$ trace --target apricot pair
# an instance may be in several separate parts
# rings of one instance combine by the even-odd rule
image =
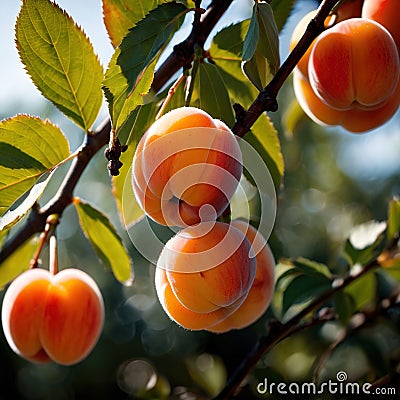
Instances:
[[[191,330],[207,330],[213,332],[224,332],[245,327],[256,321],[266,310],[270,303],[274,286],[274,259],[266,241],[255,229],[243,221],[236,220],[229,224],[218,222],[206,222],[184,229],[167,242],[158,260],[155,278],[155,283],[158,297],[162,306],[171,319],[180,325]]]
[[[394,39],[387,29],[377,22],[367,18],[349,18],[338,23],[321,34],[313,43],[298,65],[293,78],[296,97],[304,110],[313,120],[322,125],[341,125],[351,132],[363,132],[376,128],[390,119],[397,110],[400,103],[400,63],[398,51]],[[295,30],[292,39],[292,48],[297,43],[305,26],[316,12],[307,15]]]
[[[2,323],[6,339],[12,349],[23,358],[35,362],[47,362],[52,360],[59,364],[68,365],[77,363],[85,358],[94,347],[102,330],[104,319],[104,307],[101,294],[95,282],[89,275],[78,269],[66,269],[54,275],[43,269],[36,268],[24,272],[14,280],[8,289],[4,297],[2,311]]]
[[[160,224],[185,228],[167,242],[159,257],[155,277],[155,285],[160,302],[169,317],[185,328],[195,330],[205,329],[216,333],[244,327],[252,323],[264,313],[270,302],[274,284],[274,260],[266,241],[251,227],[245,222],[235,221],[230,224],[215,221],[228,205],[238,185],[242,172],[242,160],[240,148],[234,135],[224,123],[213,118],[202,110],[192,107],[183,107],[171,111],[155,121],[141,139],[137,147],[133,161],[133,188],[137,200],[147,215]]]

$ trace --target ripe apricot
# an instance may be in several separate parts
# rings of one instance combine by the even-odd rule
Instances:
[[[399,12],[399,0],[364,0],[361,17],[371,19],[381,24],[389,31],[396,43],[399,53],[400,51],[400,35]]]
[[[325,24],[326,27],[330,25],[333,21],[336,23],[347,19],[361,16],[362,4],[363,0],[348,0],[343,3],[340,6],[336,11],[335,16],[330,16],[326,19]],[[317,10],[312,10],[303,17],[294,28],[290,41],[290,52],[295,47],[305,32],[308,25],[312,19],[317,14]],[[302,57],[298,63],[296,68],[308,79],[308,64],[311,52],[316,40],[314,40]]]
[[[96,284],[92,278],[81,270],[70,268],[53,275],[49,271],[41,269],[34,269],[24,272],[14,280],[8,289],[4,297],[2,309],[2,323],[6,339],[13,350],[22,357],[34,362],[46,362],[52,360],[59,364],[68,365],[77,363],[85,358],[94,347],[102,330],[104,319],[104,306],[101,294]]]
[[[234,135],[224,123],[213,118],[202,110],[192,107],[182,107],[169,112],[154,122],[141,139],[137,147],[133,161],[133,189],[139,203],[148,216],[159,223],[164,225],[185,227],[202,221],[213,220],[226,208],[237,187],[242,171],[242,163],[240,148]]]
[[[275,263],[274,257],[266,240],[257,230],[246,222],[241,220],[235,220],[230,223],[244,234],[250,241],[256,254],[256,274],[250,290],[245,300],[236,311],[220,322],[208,328],[208,331],[219,333],[226,332],[233,329],[241,329],[250,325],[256,321],[264,314],[271,302],[274,289]]]
[[[155,284],[159,300],[167,314],[176,322],[185,328],[194,330],[205,329],[230,315],[244,302],[253,283],[256,271],[255,255],[249,241],[241,231],[233,226],[220,222],[204,222],[197,225],[185,228],[167,242],[159,257],[155,277]]]
[[[334,126],[339,125],[343,127],[347,130],[354,133],[362,133],[376,128],[382,125],[390,119],[396,112],[400,104],[400,79],[396,89],[386,103],[379,108],[371,110],[360,109],[355,106],[353,109],[344,111],[333,109],[323,102],[315,93],[308,82],[298,71],[294,71],[293,78],[294,91],[297,99],[304,112],[315,122],[320,125]]]
[[[331,107],[338,110],[348,110],[356,108],[370,110],[379,108],[383,106],[396,89],[399,78],[400,61],[395,42],[388,31],[379,24],[374,21],[361,18],[352,18],[341,22],[324,32],[317,38],[311,53],[309,63],[309,81],[314,91],[321,100]]]

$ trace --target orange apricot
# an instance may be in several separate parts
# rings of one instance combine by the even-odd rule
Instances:
[[[355,108],[370,110],[379,108],[383,106],[396,89],[399,78],[400,61],[395,42],[388,31],[379,24],[374,21],[361,18],[352,18],[341,22],[324,32],[317,38],[311,53],[309,63],[309,81],[315,93],[319,96],[321,100],[334,109],[343,110],[349,110]]]
[[[400,51],[400,35],[399,12],[399,0],[364,0],[361,17],[371,19],[381,24],[389,31],[396,43],[399,53]]]
[[[237,310],[218,323],[206,329],[209,331],[219,333],[226,332],[233,329],[241,329],[250,325],[256,321],[265,313],[271,302],[274,290],[275,262],[274,257],[266,240],[257,230],[246,222],[241,220],[234,220],[230,224],[245,234],[252,244],[253,249],[256,254],[256,274],[250,290],[245,300]]]
[[[226,208],[237,187],[242,171],[241,152],[236,138],[227,126],[221,121],[214,119],[204,111],[193,107],[182,107],[169,112],[154,122],[141,139],[137,147],[133,161],[133,189],[139,204],[149,217],[163,225],[183,227],[205,221],[215,220]]]
[[[293,80],[294,91],[297,99],[300,105],[304,111],[313,121],[322,126],[335,126],[340,125],[350,132],[355,133],[363,133],[374,129],[382,125],[390,119],[396,112],[400,104],[400,79],[395,91],[385,104],[379,108],[372,110],[361,109],[356,107],[350,110],[346,110],[342,111],[334,109],[325,104],[315,93],[309,83],[298,71],[294,71]]]
[[[167,242],[158,259],[155,280],[155,284],[158,297],[162,306],[170,318],[185,328],[194,330],[203,329],[215,324],[234,312],[245,300],[253,283],[256,271],[255,255],[249,241],[241,231],[233,226],[220,222],[205,222],[185,228]]]
[[[34,269],[24,272],[11,283],[4,297],[2,309],[2,323],[6,339],[13,351],[22,357],[33,362],[42,362],[53,361],[62,365],[70,365],[80,362],[89,354],[95,345],[101,333],[104,321],[104,305],[100,291],[92,278],[81,270],[71,268],[63,270],[54,275],[44,269]]]
[[[335,17],[331,16],[328,17],[325,22],[325,26],[328,27],[332,22],[337,23],[347,19],[361,16],[361,13],[363,0],[347,0],[339,6],[335,13]],[[301,18],[295,27],[291,36],[289,47],[291,52],[297,44],[305,32],[308,25],[317,13],[316,9],[309,12]],[[308,64],[311,52],[316,40],[316,38],[306,51],[298,63],[296,68],[308,79]]]

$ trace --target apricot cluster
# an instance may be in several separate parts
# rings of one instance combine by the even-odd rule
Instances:
[[[392,117],[400,105],[400,74],[399,41],[400,32],[395,17],[397,10],[396,0],[375,0],[371,1],[349,0],[338,9],[336,23],[317,37],[296,67],[293,78],[295,93],[300,105],[309,117],[321,125],[340,125],[349,131],[357,133],[368,131],[379,127]],[[295,46],[304,32],[308,23],[315,16],[316,10],[305,16],[296,27],[291,38],[291,49]],[[329,17],[326,22],[328,26],[332,21]]]
[[[32,362],[44,362],[53,361],[62,365],[70,365],[80,362],[89,354],[97,342],[104,323],[104,306],[101,294],[95,282],[89,275],[78,269],[65,269],[54,275],[47,270],[36,268],[27,271],[18,276],[9,287],[4,297],[2,311],[2,323],[5,336],[10,346],[18,355]]]
[[[228,223],[217,221],[217,217],[225,210],[238,186],[242,171],[242,156],[237,140],[229,128],[222,122],[213,118],[202,110],[192,107],[182,107],[169,112],[157,120],[143,136],[137,147],[133,162],[133,188],[137,200],[147,215],[160,224],[183,228],[166,243],[158,259],[155,277],[155,286],[160,303],[171,319],[187,329],[223,332],[248,326],[259,318],[270,304],[274,286],[274,259],[266,241],[254,228],[244,221],[235,221]]]

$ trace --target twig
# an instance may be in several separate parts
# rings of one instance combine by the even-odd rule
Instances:
[[[324,0],[321,4],[315,16],[310,22],[304,34],[267,86],[262,90],[241,119],[242,120],[236,122],[232,129],[235,135],[243,137],[264,111],[275,111],[278,109],[277,98],[278,93],[284,83],[316,37],[325,30],[324,22],[335,5],[339,0]]]
[[[227,384],[220,394],[215,397],[214,400],[223,400],[230,399],[237,390],[245,378],[254,368],[263,356],[277,343],[301,329],[301,321],[309,314],[321,306],[335,294],[342,290],[355,281],[374,269],[380,266],[378,261],[375,259],[355,274],[350,274],[329,290],[323,293],[312,301],[312,302],[286,322],[283,324],[276,321],[271,325],[269,330],[268,335],[264,336],[258,341],[253,349],[243,361],[236,369],[230,378]]]

